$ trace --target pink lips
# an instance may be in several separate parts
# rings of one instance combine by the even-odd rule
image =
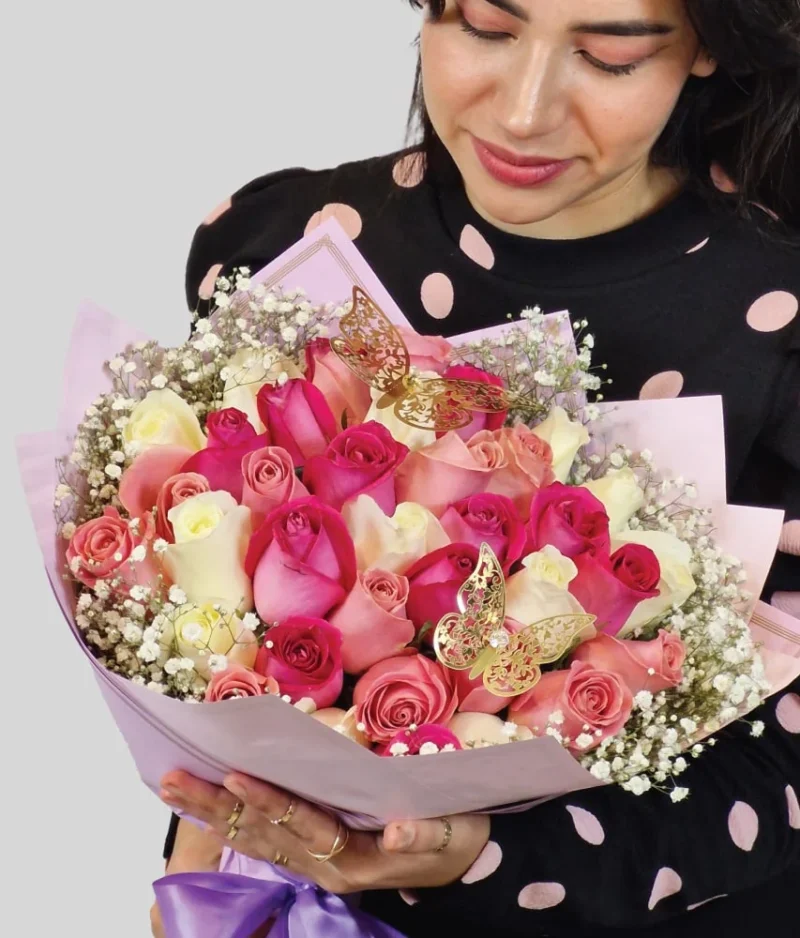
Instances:
[[[473,143],[478,157],[485,170],[498,181],[507,185],[519,187],[531,187],[553,180],[571,166],[572,160],[557,160],[547,157],[525,157],[492,145],[473,137]]]

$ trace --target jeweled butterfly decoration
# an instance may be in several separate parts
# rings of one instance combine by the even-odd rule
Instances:
[[[505,580],[502,568],[491,548],[485,542],[480,549],[478,562],[474,571],[459,590],[457,600],[460,613],[449,613],[440,620],[434,634],[434,648],[440,663],[453,670],[471,670],[470,679],[482,674],[484,686],[492,693],[501,697],[516,696],[533,688],[542,677],[541,666],[555,662],[567,652],[578,637],[594,623],[596,617],[588,614],[569,614],[542,619],[511,635],[505,628]]]
[[[398,419],[412,427],[445,432],[467,426],[473,419],[471,412],[499,413],[509,410],[514,404],[513,396],[503,388],[478,382],[417,376],[411,373],[410,354],[401,334],[385,314],[363,290],[357,286],[353,290],[352,308],[340,321],[341,336],[331,339],[331,347],[340,359],[364,382],[382,393],[376,405],[381,409],[392,406]]]

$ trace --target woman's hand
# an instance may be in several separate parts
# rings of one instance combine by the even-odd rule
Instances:
[[[473,864],[489,840],[490,822],[487,816],[473,815],[413,822],[397,822],[389,825],[382,834],[348,831],[331,814],[251,777],[235,774],[226,778],[224,789],[182,772],[171,772],[162,779],[162,801],[209,825],[219,843],[253,858],[279,864],[315,882],[328,891],[341,895],[365,890],[436,887],[456,882]],[[325,857],[346,842],[345,848],[326,861],[313,858],[311,854]],[[233,839],[227,839],[233,816],[237,831]],[[241,812],[235,820],[235,810],[241,805]]]

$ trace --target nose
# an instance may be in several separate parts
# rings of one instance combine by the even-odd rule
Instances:
[[[567,91],[559,74],[555,57],[543,46],[534,49],[519,47],[517,58],[501,81],[497,95],[496,112],[499,123],[510,137],[520,139],[544,136],[553,132],[565,121],[568,110]]]

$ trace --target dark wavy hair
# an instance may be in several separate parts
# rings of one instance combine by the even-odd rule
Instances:
[[[742,216],[753,217],[752,205],[757,204],[771,209],[792,229],[800,229],[800,0],[684,0],[689,16],[706,50],[718,63],[717,71],[709,78],[690,76],[668,123],[652,152],[653,162],[686,173],[690,184],[712,200],[734,203]],[[420,62],[408,124],[409,139],[421,137],[422,147],[429,156],[436,143],[436,134],[425,109]],[[722,195],[710,181],[711,164],[718,163],[739,188],[735,195]],[[442,16],[446,0],[405,0],[418,10],[426,6],[433,21]]]

